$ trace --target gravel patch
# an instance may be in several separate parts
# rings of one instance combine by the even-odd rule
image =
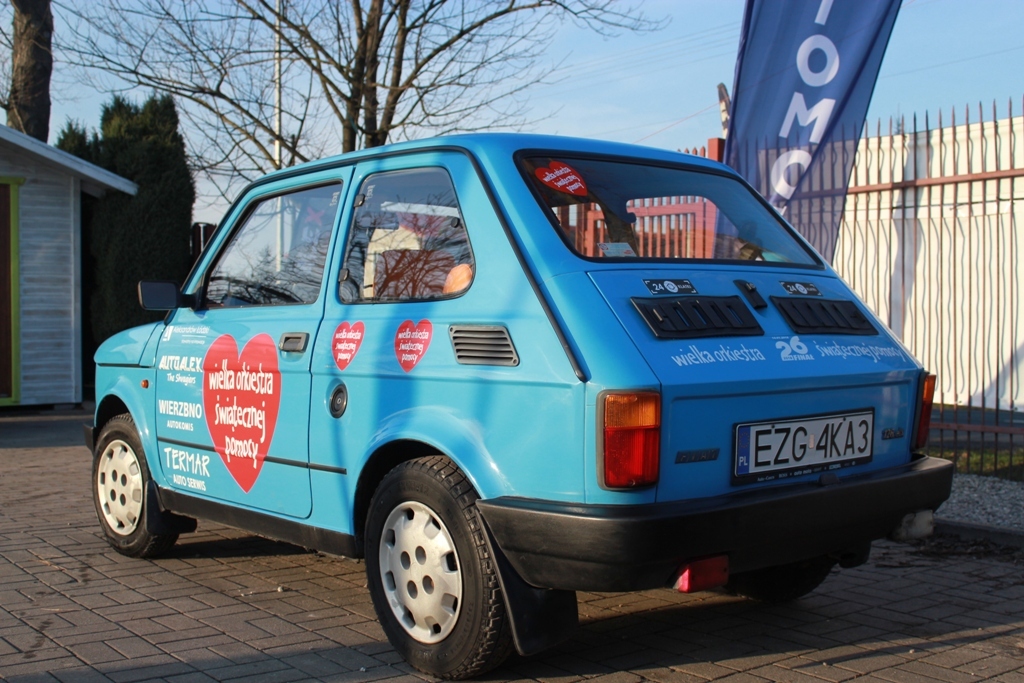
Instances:
[[[1024,482],[1010,481],[994,477],[966,474],[955,474],[953,481],[951,497],[939,508],[936,514],[937,519],[958,522],[964,522],[1024,532]]]

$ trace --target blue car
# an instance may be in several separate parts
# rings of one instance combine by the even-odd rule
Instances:
[[[85,436],[94,454],[93,494],[100,524],[110,545],[128,556],[151,557],[166,552],[202,518],[337,555],[365,559],[369,590],[387,638],[414,667],[443,678],[470,678],[498,665],[511,650],[534,654],[566,638],[577,625],[576,591],[628,591],[665,587],[688,592],[720,587],[761,601],[793,600],[815,589],[834,568],[863,564],[874,539],[927,535],[934,510],[950,495],[952,465],[919,453],[927,438],[934,380],[801,237],[728,167],[702,158],[628,145],[544,136],[493,134],[446,137],[365,150],[272,173],[248,186],[227,213],[185,283],[141,282],[141,305],[168,313],[162,322],[128,330],[108,339],[96,353],[97,413]]]

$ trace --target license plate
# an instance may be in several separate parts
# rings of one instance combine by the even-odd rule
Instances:
[[[856,412],[753,423],[738,424],[735,428],[736,446],[734,473],[737,483],[751,483],[804,475],[869,462],[873,453],[873,409]]]

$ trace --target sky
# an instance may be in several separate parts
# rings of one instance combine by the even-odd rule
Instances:
[[[669,18],[668,27],[654,33],[621,35],[611,40],[576,30],[564,30],[549,48],[549,56],[565,63],[551,75],[564,77],[556,86],[538,86],[530,92],[534,113],[555,112],[536,123],[537,132],[577,135],[677,149],[702,145],[710,137],[719,137],[721,126],[716,87],[721,81],[731,93],[744,4],[743,0],[649,0],[643,4],[648,16]],[[944,112],[944,121],[955,106],[959,117],[969,103],[974,117],[981,101],[988,119],[994,101],[998,102],[1000,116],[1005,115],[1008,100],[1013,97],[1015,113],[1021,113],[1024,90],[1024,3],[1019,0],[908,0],[901,7],[879,75],[868,116],[870,123],[882,118],[885,130],[890,116]]]
[[[567,24],[560,29],[537,61],[547,72],[547,84],[537,84],[523,93],[531,121],[524,130],[636,143],[670,149],[695,148],[722,134],[716,87],[721,81],[732,91],[736,55],[745,0],[643,0],[641,7],[650,18],[665,20],[658,31],[604,36]],[[868,115],[872,129],[880,118],[886,131],[889,117],[935,115],[942,109],[944,121],[954,107],[959,121],[967,105],[974,119],[980,102],[988,121],[995,101],[999,116],[1005,116],[1010,99],[1017,115],[1024,109],[1024,0],[904,0],[882,66]],[[89,90],[62,73],[56,65],[50,138],[52,143],[68,117],[92,128],[98,126],[100,107],[110,96]],[[195,220],[218,222],[227,202],[197,202]]]

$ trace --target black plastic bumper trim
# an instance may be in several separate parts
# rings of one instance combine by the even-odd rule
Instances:
[[[731,572],[741,572],[831,554],[841,554],[888,535],[908,513],[936,508],[949,497],[953,472],[952,462],[918,455],[910,464],[871,473],[837,478],[838,482],[825,486],[815,483],[769,487],[698,500],[625,506],[572,504],[510,497],[481,500],[477,503],[499,546],[520,576],[532,586],[570,590],[609,591],[640,590],[668,585],[677,570],[690,559],[728,553]]]

